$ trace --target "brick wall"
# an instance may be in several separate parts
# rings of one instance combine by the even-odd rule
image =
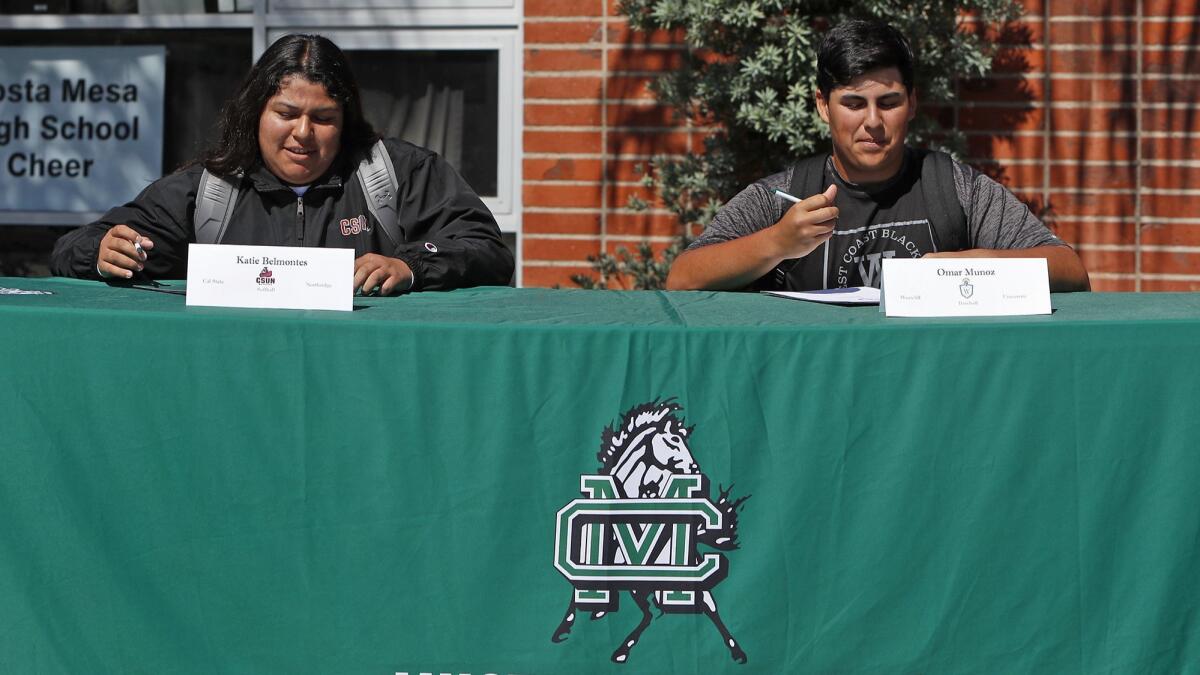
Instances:
[[[670,111],[656,105],[646,86],[656,75],[680,62],[682,51],[668,34],[633,34],[616,11],[616,3],[603,0],[525,0],[525,47],[523,197],[522,245],[524,286],[572,285],[570,274],[590,272],[585,257],[622,246],[630,248],[647,239],[663,247],[677,228],[675,219],[658,204],[641,213],[627,207],[630,194],[652,202],[653,195],[639,185],[638,165],[658,154],[689,152],[700,138],[684,124],[672,121]]]
[[[1046,219],[1062,237],[1077,247],[1090,273],[1095,290],[1200,290],[1200,216],[1189,207],[1193,197],[1200,193],[1200,120],[1194,112],[1200,86],[1198,37],[1200,6],[1195,0],[1026,0],[1026,15],[1016,28],[998,38],[1009,45],[989,83],[964,84],[957,110],[958,124],[969,135],[971,161],[1002,177],[1006,184],[1030,203],[1046,210]]]
[[[1035,208],[1061,237],[1076,246],[1089,270],[1095,290],[1200,290],[1200,213],[1192,212],[1191,199],[1200,194],[1200,117],[1196,104],[1200,87],[1200,0],[1025,0],[1026,15],[1014,25],[990,36],[1005,47],[997,60],[995,74],[985,82],[963,83],[950,120],[967,134],[969,160],[1002,181]],[[569,274],[588,271],[586,255],[647,239],[664,246],[676,228],[674,218],[660,207],[641,214],[626,208],[630,193],[653,199],[637,182],[636,165],[659,153],[684,153],[700,147],[700,134],[655,105],[644,84],[677,61],[681,52],[669,35],[631,35],[612,2],[601,0],[526,0],[523,190],[523,282],[527,286],[570,285]]]

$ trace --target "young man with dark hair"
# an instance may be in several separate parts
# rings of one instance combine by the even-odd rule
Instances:
[[[893,257],[1041,257],[1047,260],[1052,291],[1089,290],[1088,275],[1076,253],[1057,237],[1008,190],[990,178],[942,153],[918,150],[905,145],[908,125],[915,116],[917,102],[913,79],[913,55],[903,35],[882,22],[855,20],[840,24],[827,35],[818,52],[817,110],[830,129],[833,153],[813,157],[750,185],[724,206],[703,233],[674,262],[666,284],[669,289],[733,290],[738,289],[810,290],[854,286],[879,286],[882,259]],[[805,198],[794,204],[776,190]]]

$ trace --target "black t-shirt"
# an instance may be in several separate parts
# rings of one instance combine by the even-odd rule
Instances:
[[[919,162],[906,152],[904,167],[896,176],[886,182],[870,185],[857,185],[844,181],[835,170],[831,160],[826,163],[824,184],[837,184],[835,203],[839,210],[838,220],[830,240],[803,258],[784,262],[767,278],[788,290],[880,285],[881,261],[885,258],[917,258],[936,250],[933,228],[920,185],[921,175]]]

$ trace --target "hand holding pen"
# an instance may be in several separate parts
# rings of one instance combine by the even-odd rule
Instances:
[[[154,243],[125,224],[118,224],[109,229],[100,242],[97,258],[96,270],[102,278],[111,278],[132,279],[135,273],[144,270],[144,263],[148,256],[147,252],[153,249]]]
[[[800,258],[813,251],[832,236],[838,215],[838,208],[834,205],[837,189],[832,183],[824,192],[802,200],[779,190],[775,191],[776,196],[794,203],[772,227],[773,236],[779,255],[782,259]]]

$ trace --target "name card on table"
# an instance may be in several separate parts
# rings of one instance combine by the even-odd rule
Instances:
[[[1046,314],[1051,313],[1047,261],[1041,258],[941,258],[895,259],[883,260],[880,310],[890,317],[1000,316]]]
[[[186,301],[186,305],[254,308],[352,310],[354,249],[194,244],[189,244]]]

